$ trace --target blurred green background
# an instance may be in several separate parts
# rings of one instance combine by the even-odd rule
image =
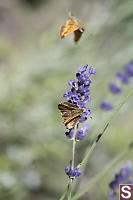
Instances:
[[[90,105],[93,119],[87,119],[90,127],[90,132],[84,140],[77,144],[76,157],[76,164],[81,161],[85,151],[88,146],[99,132],[111,113],[101,111],[99,105],[102,100],[110,100],[115,107],[127,93],[132,89],[133,79],[129,85],[122,86],[124,91],[119,95],[113,95],[108,90],[108,83],[115,80],[115,74],[123,68],[133,57],[133,0],[127,0],[66,0],[1,0],[0,3],[0,200],[55,200],[59,198],[68,183],[68,179],[65,174],[64,168],[71,158],[71,141],[68,141],[65,136],[65,128],[62,123],[62,119],[57,107],[62,100],[61,96],[63,95],[68,87],[67,83],[70,79],[74,79],[77,68],[86,64],[94,66],[96,70],[96,75],[93,79],[93,83],[91,87],[91,100]],[[86,171],[81,184],[81,187],[92,177],[98,172],[128,144],[133,137],[133,97],[131,97],[121,110],[108,129],[91,156],[87,165]],[[131,152],[111,169],[102,180],[93,187],[81,198],[82,200],[91,199],[99,200],[108,199],[108,183],[114,178],[114,172],[118,171],[121,166],[125,166],[127,160],[133,160]],[[70,11],[84,22],[86,29],[77,45],[73,43],[73,33],[61,41],[59,33],[61,25],[66,23],[68,11]]]

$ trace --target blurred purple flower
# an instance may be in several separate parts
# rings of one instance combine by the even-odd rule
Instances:
[[[115,195],[113,191],[109,191],[109,200],[115,200]]]
[[[119,188],[119,184],[123,184],[125,183],[130,184],[130,182],[133,182],[133,172],[131,167],[131,163],[129,161],[126,166],[126,167],[120,169],[119,173],[116,173],[114,179],[114,180],[109,183],[110,190],[109,195],[109,199],[112,200],[114,199],[113,196],[114,198],[117,194]],[[112,199],[111,198],[112,195]]]
[[[118,94],[123,90],[117,85],[115,84],[117,83],[110,83],[109,86],[110,89],[113,93]]]
[[[124,83],[129,83],[130,81],[130,79],[128,75],[122,72],[118,72],[116,75],[116,77]]]
[[[127,65],[126,64],[125,69],[126,73],[130,76],[133,76],[133,61],[132,61]]]
[[[116,74],[116,78],[120,80],[122,83],[126,84],[130,83],[131,76],[133,76],[133,61],[132,61],[123,68],[125,69],[124,72],[117,72]],[[118,85],[114,82],[113,82],[109,84],[109,88],[112,93],[117,94],[121,93],[122,91],[122,89],[120,85]],[[113,108],[112,104],[105,101],[103,101],[100,103],[100,107],[104,110],[108,110],[108,111],[113,109]]]
[[[100,106],[101,106],[102,109],[108,111],[112,110],[113,109],[113,105],[111,103],[104,101],[102,101]]]

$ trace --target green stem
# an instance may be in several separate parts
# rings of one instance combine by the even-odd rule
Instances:
[[[73,170],[74,168],[75,154],[76,140],[76,128],[74,128],[74,133],[73,142],[72,155],[72,166],[71,166]],[[73,181],[74,180],[70,179],[69,185],[68,188],[69,186],[68,195],[68,200],[71,200],[72,186]]]
[[[93,185],[108,172],[109,169],[124,156],[126,155],[124,154],[127,154],[133,146],[130,144],[130,146],[129,144],[127,148],[126,148],[114,159],[104,168],[95,176],[84,186],[83,187],[77,194],[73,196],[72,200],[77,200],[79,198],[88,191],[89,188]]]
[[[83,177],[83,172],[84,172],[87,165],[87,161],[82,167],[82,176],[79,176],[78,181],[76,184],[76,185],[73,192],[74,194],[79,190],[81,183],[81,181]],[[88,149],[91,147],[87,148],[86,149],[86,150],[84,154],[84,157],[88,151]],[[81,167],[80,168],[81,170]]]
[[[75,154],[76,140],[76,128],[74,128],[74,133],[73,142],[73,146],[72,159],[72,169],[74,169],[74,164],[75,158]]]
[[[104,134],[105,131],[111,122],[112,120],[116,115],[120,109],[126,102],[131,95],[133,94],[133,90],[132,89],[129,93],[121,102],[116,108],[113,112],[109,119],[105,124],[103,128],[96,138],[96,140],[95,140],[90,148],[84,157],[81,163],[82,165],[81,164],[81,168],[82,170],[83,166],[89,157],[93,150],[103,134]]]
[[[72,186],[72,179],[70,179],[70,181],[68,185],[68,200],[71,200],[71,196]]]
[[[68,200],[71,200],[71,196],[72,186],[72,182],[73,182],[71,178],[70,181],[62,195],[59,200],[63,200],[65,197],[68,192]],[[72,152],[72,167],[71,165],[72,169],[74,169],[74,165],[75,155],[76,139],[75,140],[76,136],[76,129],[74,129],[73,145]]]
[[[64,200],[65,197],[69,189],[69,183],[62,195],[59,200]]]

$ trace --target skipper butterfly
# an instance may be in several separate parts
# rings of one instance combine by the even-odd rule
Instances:
[[[59,104],[58,107],[62,114],[62,116],[64,119],[64,123],[67,129],[70,129],[74,127],[80,118],[81,116],[85,111],[85,109],[83,108],[81,108],[76,105],[72,103],[67,102],[63,102]]]
[[[84,32],[85,28],[83,24],[79,19],[74,16],[73,17],[70,11],[68,14],[69,16],[68,22],[67,20],[66,25],[62,26],[61,29],[60,34],[61,38],[63,38],[70,34],[72,32],[74,32],[74,42],[77,43],[81,37],[83,32]]]

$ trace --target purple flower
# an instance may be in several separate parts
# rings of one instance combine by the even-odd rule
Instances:
[[[70,88],[74,88],[76,91],[78,88],[78,83],[75,79],[73,80],[75,81],[71,80],[67,83],[72,87]]]
[[[103,110],[109,111],[113,109],[113,105],[111,103],[104,101],[102,101],[100,105]]]
[[[126,167],[125,168],[121,168],[120,171],[120,175],[125,179],[130,175],[131,171],[131,164],[132,163],[128,162]]]
[[[130,79],[128,75],[122,72],[118,72],[116,75],[116,77],[124,83],[129,83],[130,81]]]
[[[79,171],[80,165],[80,163],[76,168],[72,169],[71,166],[69,169],[66,165],[65,168],[65,172],[69,177],[69,178],[73,179],[81,175],[82,173],[82,171]]]
[[[114,83],[110,83],[109,86],[109,87],[112,92],[117,94],[121,92],[122,91],[120,87]]]
[[[88,124],[84,125],[84,126],[80,131],[79,129],[76,133],[76,139],[77,141],[81,140],[86,136],[85,132],[89,132],[89,125]],[[74,128],[70,129],[69,130],[69,131],[65,133],[68,138],[68,139],[72,140],[74,136]]]
[[[117,179],[113,180],[112,182],[110,182],[109,186],[113,191],[117,191],[118,187],[119,187],[119,183]]]
[[[84,139],[84,137],[87,135],[85,134],[84,134],[83,130],[78,130],[76,134],[76,138],[78,141]]]
[[[76,140],[80,140],[84,139],[85,135],[86,136],[85,132],[89,132],[89,127],[87,123],[85,126],[84,124],[84,126],[80,131],[79,129],[76,133]]]
[[[89,74],[91,75],[92,74],[96,74],[95,69],[95,68],[91,66],[89,69]]]
[[[74,128],[70,129],[69,128],[68,132],[65,133],[68,138],[68,139],[72,140],[74,136]]]
[[[87,119],[87,114],[85,113],[83,114],[82,115],[79,120],[80,123],[85,122]]]
[[[109,200],[115,200],[115,195],[113,191],[110,191],[109,194]]]
[[[125,69],[126,73],[130,76],[133,76],[133,61],[132,61],[127,65],[126,64]]]
[[[71,89],[72,90],[67,90],[65,95],[63,97],[67,98],[73,102],[74,102],[80,107],[82,104],[82,107],[86,108],[86,103],[90,101],[90,96],[89,98],[90,92],[90,88],[89,88],[92,81],[90,78],[90,74],[91,75],[96,73],[94,68],[92,67],[89,68],[89,72],[88,73],[86,72],[88,68],[88,65],[86,65],[84,66],[79,68],[78,72],[76,74],[76,79],[72,80],[71,80],[67,83],[70,85]]]
[[[123,184],[125,183],[130,184],[130,182],[133,182],[133,172],[131,168],[131,164],[129,161],[126,166],[126,167],[120,169],[119,173],[116,173],[113,182],[112,180],[109,184],[110,189],[109,196],[110,197],[111,195],[113,200],[113,195],[114,197],[117,193],[119,188],[119,184]]]
[[[79,68],[78,72],[85,73],[83,72],[87,71],[88,65],[84,65],[83,67],[79,67]]]
[[[126,164],[128,165],[124,168],[121,168],[119,173],[116,173],[115,176],[114,180],[109,184],[110,186],[110,188],[114,189],[112,190],[117,189],[117,186],[118,188],[120,183],[124,183],[128,178],[131,172],[131,164],[129,163]]]
[[[67,102],[68,101],[70,100],[71,92],[72,91],[66,90],[66,94],[63,95],[63,97],[67,98]]]

